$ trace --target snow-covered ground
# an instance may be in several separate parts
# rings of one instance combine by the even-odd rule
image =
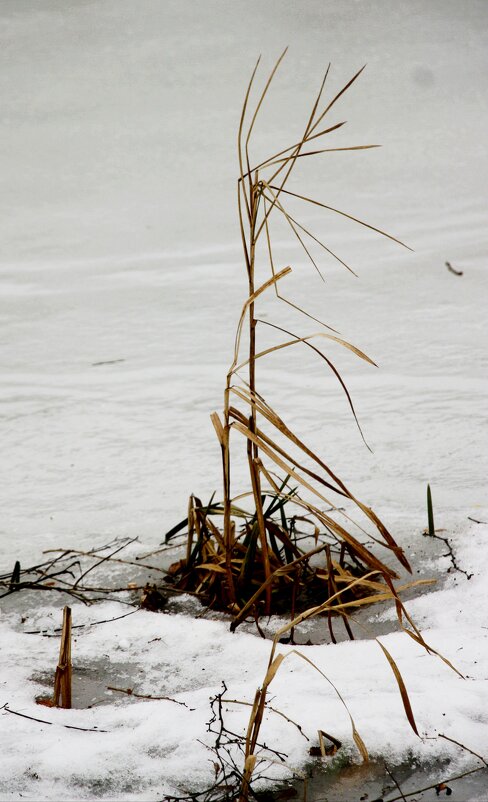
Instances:
[[[166,1],[40,2],[5,0],[1,3],[0,104],[6,143],[1,151],[1,308],[0,331],[2,450],[1,571],[39,561],[43,548],[91,548],[123,535],[136,535],[149,550],[183,514],[191,491],[205,498],[220,487],[220,455],[208,414],[219,407],[236,321],[246,293],[235,212],[235,138],[241,99],[255,57],[262,51],[266,69],[286,43],[291,48],[257,131],[256,157],[286,145],[299,132],[327,61],[332,61],[331,94],[367,61],[365,73],[336,108],[332,122],[349,121],[330,141],[332,145],[383,143],[383,148],[363,153],[325,155],[321,166],[303,167],[299,189],[390,231],[414,248],[413,254],[329,215],[305,209],[301,218],[359,273],[359,280],[325,260],[323,285],[298,250],[277,231],[279,265],[293,265],[287,293],[364,350],[380,365],[379,371],[331,349],[346,378],[373,455],[364,448],[336,382],[306,352],[272,356],[261,376],[263,394],[363,500],[369,502],[410,552],[426,523],[425,490],[432,485],[436,523],[451,537],[459,562],[474,578],[452,577],[448,588],[410,603],[427,636],[470,679],[460,680],[437,659],[423,655],[406,636],[392,634],[384,640],[404,671],[421,733],[444,732],[478,751],[488,744],[483,659],[486,665],[486,528],[467,519],[487,520],[486,354],[487,232],[486,88],[488,9],[485,2],[280,2]],[[224,623],[139,612],[112,625],[84,631],[74,646],[74,664],[123,664],[141,692],[175,695],[195,711],[166,702],[120,700],[89,710],[45,711],[52,727],[1,714],[1,793],[5,798],[62,799],[106,793],[116,798],[156,799],[171,787],[207,781],[213,769],[202,746],[211,697],[225,679],[233,698],[250,699],[264,674],[269,645],[248,634],[230,635]],[[449,751],[445,741],[419,741],[408,729],[391,672],[374,642],[358,642],[306,651],[341,688],[370,751],[400,759],[410,752],[428,757]],[[1,620],[1,703],[36,717],[37,678],[54,667],[57,640],[25,634],[11,603]],[[350,743],[346,717],[321,677],[292,655],[273,682],[277,705],[312,734],[319,726]],[[265,725],[296,767],[304,762],[308,747],[297,731],[277,717]],[[117,616],[120,606],[108,604],[87,610],[74,607],[75,623]],[[262,315],[285,320],[275,301],[262,301]],[[61,729],[58,722],[109,730],[100,734]],[[57,615],[46,603],[25,625]],[[235,491],[242,489],[246,465],[235,462]],[[245,711],[231,713],[234,727],[245,726]],[[464,273],[459,278],[446,270],[445,260]],[[316,329],[290,318],[303,334]]]
[[[73,648],[75,697],[83,683],[85,709],[57,710],[36,706],[34,696],[45,694],[57,660],[58,638],[48,636],[60,622],[60,613],[47,604],[29,613],[24,622],[14,606],[2,622],[2,665],[1,700],[13,710],[51,723],[43,724],[5,712],[1,715],[1,799],[90,799],[101,796],[111,799],[146,800],[211,786],[215,775],[210,751],[216,737],[207,732],[206,722],[211,719],[210,698],[221,692],[224,680],[228,690],[226,698],[250,703],[266,672],[271,643],[246,632],[231,635],[226,622],[193,618],[188,614],[159,614],[140,610],[115,622],[75,630]],[[367,640],[299,648],[322,671],[343,696],[372,758],[384,758],[390,765],[417,759],[437,766],[439,780],[480,765],[476,759],[458,747],[436,737],[440,733],[487,757],[488,687],[486,672],[488,645],[486,578],[488,567],[488,527],[473,523],[465,533],[453,538],[459,562],[473,577],[451,575],[444,589],[421,597],[407,604],[430,646],[442,653],[464,676],[463,680],[434,655],[428,655],[403,632],[380,637],[383,644],[394,657],[406,683],[420,738],[414,734],[407,723],[394,676],[377,643]],[[278,646],[280,653],[290,653],[269,688],[273,708],[301,725],[304,734],[273,711],[266,713],[259,740],[285,754],[288,766],[300,771],[309,760],[309,746],[318,744],[317,730],[322,729],[340,740],[351,760],[360,760],[353,745],[349,715],[328,682],[288,646]],[[128,611],[117,603],[107,602],[88,609],[75,602],[72,616],[77,625],[114,618]],[[250,709],[231,703],[224,705],[225,724],[231,731],[245,733]],[[99,691],[108,686],[134,689],[138,694],[170,697],[176,701],[130,699],[121,693]],[[291,770],[274,766],[265,773],[289,780]],[[86,678],[99,679],[92,697]],[[100,732],[66,729],[66,724]],[[441,763],[446,756],[452,757],[448,770]],[[41,629],[46,635],[23,633]],[[444,571],[450,560],[442,559]],[[374,632],[374,616],[369,627]]]

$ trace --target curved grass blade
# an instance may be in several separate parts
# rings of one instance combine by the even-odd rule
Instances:
[[[339,372],[329,358],[319,349],[311,343],[304,339],[304,344],[310,348],[322,358],[328,365],[335,375],[342,387],[348,401],[350,408],[363,441],[367,448],[372,454],[372,450],[367,443],[358,420],[351,396],[343,379]],[[260,322],[264,324],[279,330],[297,339],[300,339],[292,332],[268,321],[260,320]]]
[[[246,137],[245,144],[246,161],[249,179],[250,177],[250,171],[249,152],[248,152],[251,135],[262,104],[268,91],[274,77],[289,47],[286,47],[279,57],[269,76],[254,112]]]
[[[323,153],[338,152],[354,151],[372,149],[382,147],[378,144],[372,144],[370,145],[347,146],[334,148],[325,148],[313,151],[309,151],[297,154],[296,159],[323,154]],[[286,157],[280,158],[270,162],[266,162],[266,166],[269,167],[278,164],[286,163],[294,158],[292,155]]]
[[[368,506],[359,501],[348,489],[335,473],[310,449],[291,431],[277,414],[264,400],[259,394],[246,394],[244,388],[232,387],[232,392],[245,401],[250,404],[252,398],[257,411],[271,423],[279,432],[283,434],[321,467],[340,488],[346,496],[352,500],[377,527],[384,538],[388,540],[387,547],[393,549],[397,555],[401,551],[382,523]],[[373,536],[367,532],[355,521],[345,513],[341,513],[371,539]],[[385,546],[385,542],[377,541],[381,545]]]
[[[288,152],[296,149],[302,143],[298,142],[276,153],[272,156],[257,165],[251,169],[251,173],[255,172],[256,170],[265,169],[271,161],[276,159]],[[322,136],[340,128],[341,127],[346,124],[346,121],[342,121],[312,136],[307,138],[307,142]]]
[[[277,283],[275,286],[275,292],[277,297],[284,302],[310,319],[311,319],[333,332],[338,334],[337,330],[315,317],[293,302],[280,294]],[[267,244],[268,253],[272,275],[276,275],[274,264],[269,230],[267,209],[266,204],[266,198],[265,201],[265,225]]]
[[[241,181],[244,182],[244,170],[242,148],[242,136],[244,123],[251,90],[254,80],[261,58],[259,55],[249,82],[242,107],[238,132],[238,155]],[[249,202],[244,191],[244,198],[245,196],[247,215],[250,222],[251,219],[251,214]],[[239,216],[242,223],[242,217],[240,207],[239,209]],[[240,192],[239,194],[239,201],[240,199]]]
[[[339,99],[350,87],[357,79],[365,69],[366,65],[363,66],[349,81],[340,91],[333,99],[328,105],[316,121],[311,129],[310,134],[316,128],[324,117]]]
[[[413,252],[412,248],[404,243],[400,240],[384,231],[361,220],[343,211],[302,195],[270,185],[271,189],[277,190],[283,192],[288,195],[292,196],[318,206],[327,210],[329,210],[363,226],[395,242],[408,250]]]
[[[231,375],[234,371],[237,363],[243,326],[247,310],[264,291],[287,275],[293,270],[288,266],[265,282],[249,296],[243,306],[236,333],[236,336],[234,352],[234,360],[228,375]]]
[[[301,243],[303,247],[305,247],[296,230],[298,228],[300,229],[312,239],[330,255],[356,277],[358,277],[354,270],[333,251],[329,248],[309,230],[301,224],[288,213],[283,206],[280,201],[279,202],[271,189],[270,190],[276,203],[277,208],[282,213]],[[269,232],[267,229],[268,249],[272,246],[270,244]],[[276,289],[276,293],[280,298],[277,288]]]
[[[396,663],[391,655],[384,645],[377,638],[376,640],[386,657],[395,677],[400,693],[405,712],[406,715],[412,729],[416,735],[420,737],[419,734],[411,706],[406,687],[400,672]]]

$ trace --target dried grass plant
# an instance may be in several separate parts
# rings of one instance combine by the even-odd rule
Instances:
[[[287,610],[293,618],[299,611],[326,603],[332,640],[331,613],[340,613],[352,638],[343,605],[353,608],[368,601],[392,598],[391,582],[399,573],[363,543],[365,535],[387,551],[399,567],[411,573],[408,558],[372,508],[358,499],[322,458],[296,435],[258,390],[255,365],[274,352],[300,345],[318,354],[339,381],[359,428],[352,400],[342,376],[320,344],[336,343],[368,363],[375,364],[366,354],[284,295],[281,288],[292,267],[276,267],[271,229],[275,217],[283,221],[314,266],[319,269],[306,240],[312,241],[349,270],[347,263],[290,213],[287,206],[290,199],[321,208],[403,245],[397,238],[347,213],[288,188],[290,179],[304,159],[314,159],[333,151],[367,150],[377,145],[324,147],[324,140],[345,123],[327,124],[331,111],[363,71],[359,70],[334,97],[325,101],[329,64],[299,140],[255,164],[252,157],[253,134],[264,102],[284,55],[284,50],[252,104],[259,62],[252,73],[242,108],[238,134],[239,175],[237,185],[239,219],[248,293],[237,326],[233,356],[226,378],[223,412],[210,415],[222,452],[223,501],[204,504],[192,495],[187,518],[167,534],[167,539],[186,528],[186,557],[170,568],[175,586],[197,593],[210,606],[233,613],[232,630],[247,617]],[[257,305],[264,294],[274,291],[278,300],[320,325],[320,330],[300,336],[257,316]],[[247,454],[250,488],[233,499],[231,492],[231,457],[238,445],[235,436],[241,436]],[[260,325],[270,326],[286,337],[276,345],[259,350],[257,333]],[[261,271],[265,260],[269,274],[265,281],[257,282],[258,260]],[[363,519],[359,522],[340,506],[346,501]],[[251,496],[254,510],[246,512],[241,505]],[[243,342],[247,343],[247,354],[242,356]]]

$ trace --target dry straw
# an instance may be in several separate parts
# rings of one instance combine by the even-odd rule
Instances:
[[[63,612],[63,621],[60,644],[59,659],[55,674],[54,687],[52,705],[56,707],[71,708],[72,702],[72,675],[71,652],[71,609],[65,605]]]
[[[353,403],[343,378],[321,345],[338,344],[369,364],[375,364],[366,354],[285,296],[280,288],[293,269],[288,265],[277,269],[273,251],[271,227],[275,219],[285,223],[320,273],[307,241],[318,245],[351,271],[351,267],[288,211],[288,201],[311,203],[325,211],[339,215],[399,243],[395,237],[347,213],[288,188],[288,181],[303,159],[334,151],[366,150],[377,145],[355,145],[347,147],[319,147],[327,136],[345,123],[326,124],[325,118],[363,71],[359,71],[332,99],[324,101],[328,66],[299,141],[254,164],[251,153],[253,133],[264,101],[286,51],[282,52],[251,109],[259,60],[254,70],[245,95],[238,132],[239,175],[237,185],[239,219],[248,291],[237,326],[233,357],[226,379],[223,412],[211,415],[222,453],[223,500],[205,505],[192,495],[187,518],[169,533],[167,539],[186,527],[186,557],[171,567],[175,586],[198,594],[206,604],[233,613],[232,630],[246,617],[288,610],[293,620],[295,613],[335,597],[334,613],[339,613],[352,637],[342,605],[359,606],[367,596],[370,601],[391,598],[389,582],[398,577],[396,570],[364,544],[364,534],[385,549],[405,571],[411,571],[407,558],[383,523],[369,506],[359,500],[321,457],[305,444],[288,426],[257,389],[256,363],[275,352],[301,345],[319,356],[339,381],[359,428]],[[273,291],[281,301],[321,326],[320,330],[300,336],[272,322],[258,319],[256,309],[262,295]],[[244,438],[251,487],[234,499],[231,493],[231,455],[238,446],[234,435]],[[260,325],[271,327],[284,338],[276,345],[259,350],[257,332]],[[356,522],[342,505],[356,508],[364,522]],[[264,281],[257,282],[258,260],[261,271],[267,264],[269,275]],[[241,505],[251,497],[254,509],[249,514]],[[328,619],[332,640],[331,608],[329,604]],[[247,354],[242,356],[243,340],[247,346]],[[220,527],[217,516],[224,519]]]

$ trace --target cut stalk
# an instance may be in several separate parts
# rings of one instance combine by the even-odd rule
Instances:
[[[71,609],[65,605],[63,612],[63,621],[58,664],[56,670],[54,684],[53,701],[52,703],[54,707],[60,707],[68,709],[72,707],[72,676],[71,653]]]

